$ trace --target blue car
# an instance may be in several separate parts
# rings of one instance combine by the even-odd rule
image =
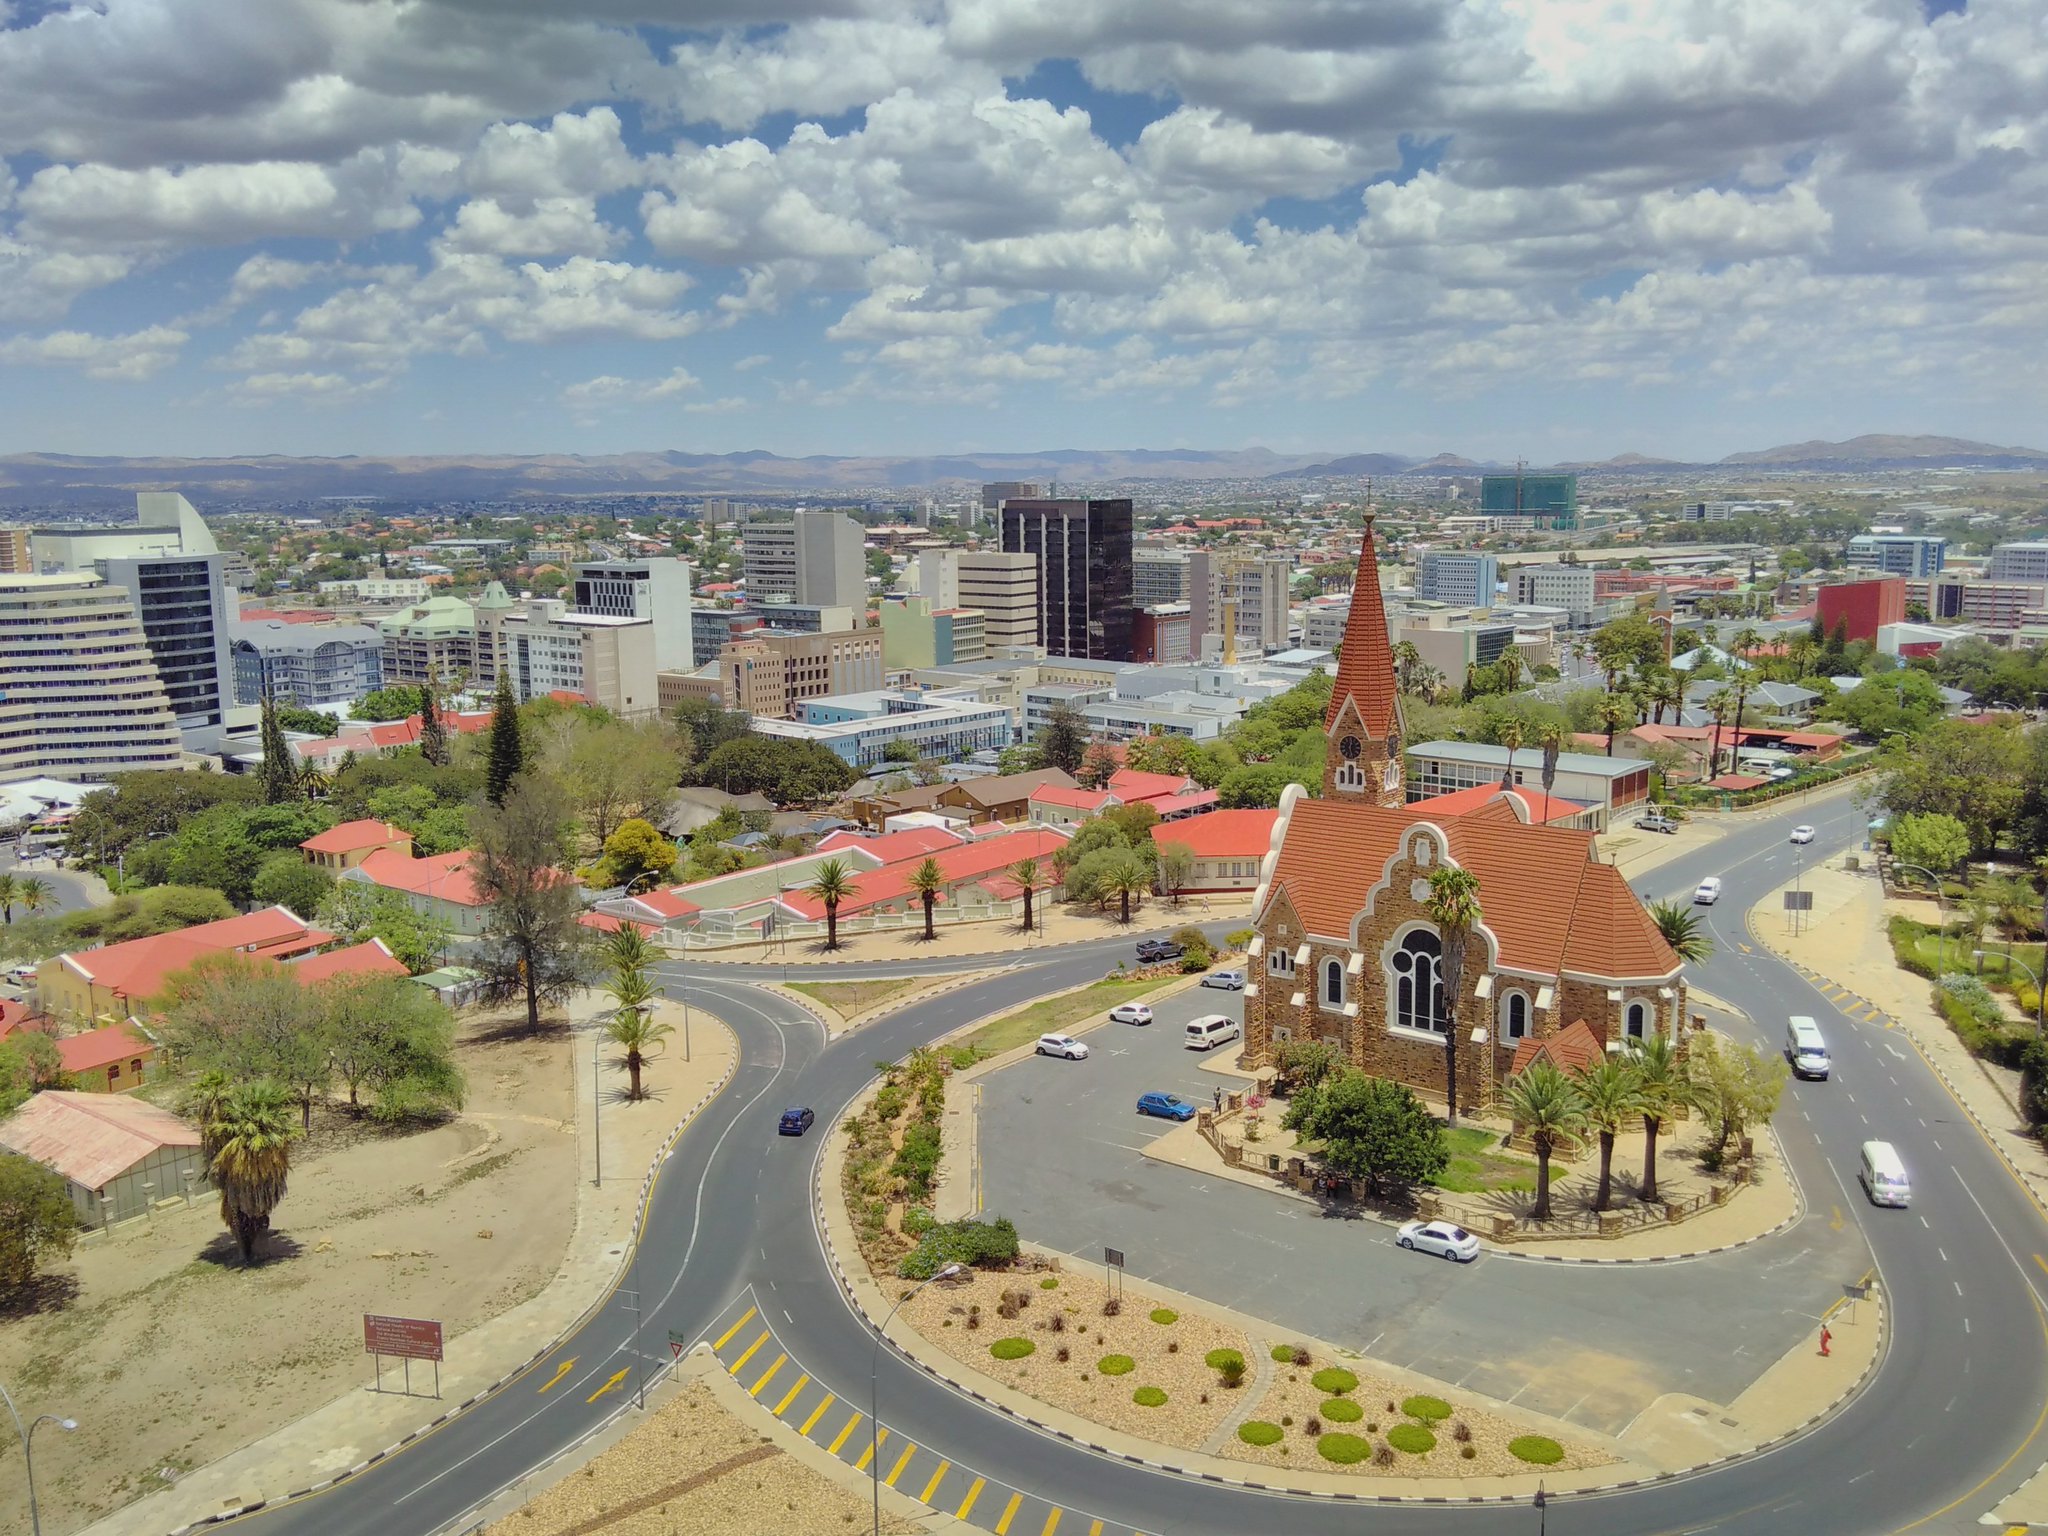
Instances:
[[[1154,1091],[1141,1095],[1137,1102],[1137,1112],[1142,1115],[1150,1115],[1181,1121],[1191,1120],[1197,1112],[1197,1105],[1174,1094]]]
[[[781,1135],[803,1136],[815,1121],[814,1111],[807,1107],[786,1109],[781,1115],[778,1130]]]

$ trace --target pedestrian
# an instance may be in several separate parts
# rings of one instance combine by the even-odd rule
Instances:
[[[1216,1113],[1220,1114],[1223,1106],[1223,1097],[1221,1088],[1218,1086],[1213,1089],[1213,1094],[1214,1108]]]

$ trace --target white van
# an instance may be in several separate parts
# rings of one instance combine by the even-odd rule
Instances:
[[[1185,1048],[1205,1051],[1225,1042],[1241,1038],[1241,1027],[1237,1022],[1223,1015],[1208,1015],[1192,1021],[1185,1026]]]
[[[1788,1022],[1785,1051],[1795,1077],[1825,1080],[1830,1076],[1831,1063],[1824,1039],[1815,1020],[1808,1016],[1792,1016]]]
[[[1869,1141],[1862,1144],[1860,1176],[1871,1202],[1876,1205],[1903,1208],[1908,1205],[1911,1191],[1910,1181],[1903,1164],[1896,1151],[1887,1141]]]

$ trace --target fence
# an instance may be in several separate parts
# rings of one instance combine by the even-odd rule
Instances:
[[[669,949],[689,952],[733,947],[823,941],[829,928],[823,920],[747,920],[716,912],[700,914],[692,928],[663,934],[663,941]],[[1022,901],[987,901],[935,906],[932,917],[935,928],[965,923],[1022,919]],[[925,920],[921,906],[905,912],[886,912],[840,918],[836,929],[842,938],[868,933],[922,932]],[[1048,904],[1040,898],[1034,909],[1042,913]]]

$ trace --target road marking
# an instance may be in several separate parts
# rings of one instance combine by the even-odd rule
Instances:
[[[1937,1251],[1943,1262],[1948,1262],[1947,1257],[1945,1252],[1945,1248],[1938,1246]]]
[[[742,1327],[756,1315],[757,1307],[750,1305],[746,1311],[721,1335],[715,1340],[712,1347],[714,1351],[721,1350]]]
[[[917,1447],[913,1444],[906,1444],[894,1467],[883,1481],[885,1485],[893,1489],[901,1475],[915,1453]]]
[[[865,1471],[874,1455],[886,1441],[890,1432],[887,1427],[879,1427],[871,1437],[871,1445],[863,1451],[855,1465],[855,1471]]]
[[[832,1442],[828,1448],[828,1454],[836,1455],[855,1428],[863,1419],[863,1415],[856,1411]]]
[[[616,1372],[601,1386],[586,1399],[586,1403],[594,1402],[601,1397],[620,1388],[629,1374],[629,1368],[622,1368]]]
[[[1845,1224],[1843,1211],[1839,1205],[1832,1205],[1831,1209],[1832,1215],[1829,1223],[1831,1230],[1839,1232],[1844,1229]]]
[[[813,1410],[800,1427],[799,1433],[807,1439],[818,1421],[836,1401],[836,1396],[828,1392],[822,1401]]]
[[[765,1372],[749,1391],[749,1396],[758,1399],[761,1393],[787,1360],[786,1352],[778,1355]]]
[[[808,1374],[802,1374],[777,1403],[771,1412],[779,1419],[810,1380]]]
[[[1060,1507],[1055,1506],[1050,1511],[1041,1532],[1041,1536],[1054,1536],[1061,1519],[1062,1511]]]
[[[919,1496],[919,1501],[928,1505],[932,1504],[933,1498],[942,1480],[951,1467],[951,1462],[942,1459]]]
[[[985,1485],[985,1479],[976,1476],[972,1482],[964,1499],[955,1513],[955,1518],[964,1520],[968,1517]]]
[[[995,1536],[1008,1536],[1010,1526],[1021,1503],[1022,1493],[1013,1492],[1010,1497],[994,1528]]]
[[[576,1357],[572,1357],[558,1364],[555,1374],[552,1378],[538,1389],[538,1393],[545,1393],[562,1380],[565,1375],[571,1370],[576,1363]]]
[[[1096,1519],[1091,1522],[1088,1534],[1088,1536],[1101,1536],[1104,1528],[1102,1520]]]
[[[764,1328],[741,1355],[729,1368],[729,1375],[736,1378],[752,1357],[770,1337],[769,1331]]]

